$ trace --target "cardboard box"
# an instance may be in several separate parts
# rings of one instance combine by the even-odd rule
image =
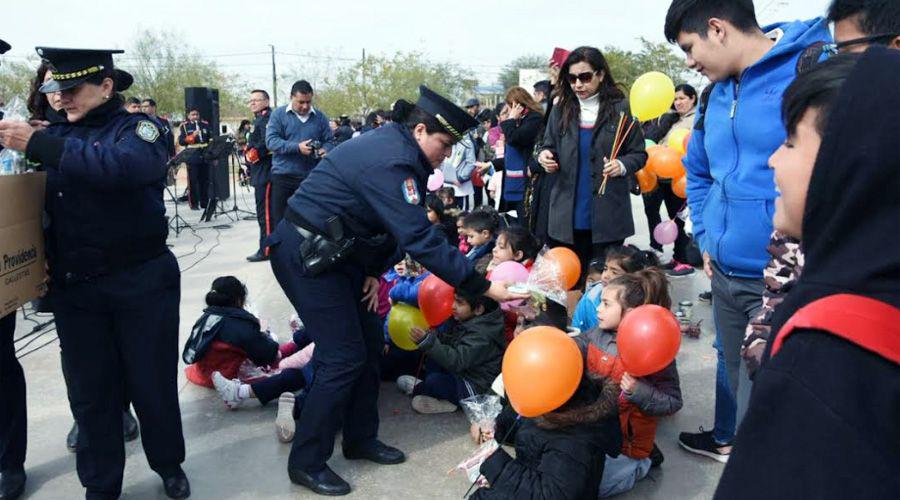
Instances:
[[[46,179],[46,173],[40,173],[0,176],[0,317],[4,316],[26,303],[41,295],[46,288],[45,281],[44,235],[42,222]]]

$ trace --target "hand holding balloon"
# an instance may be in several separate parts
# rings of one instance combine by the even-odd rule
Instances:
[[[410,328],[409,337],[414,343],[418,345],[427,337],[428,333],[423,329],[416,327]]]

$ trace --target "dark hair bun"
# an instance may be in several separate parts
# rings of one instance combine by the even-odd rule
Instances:
[[[394,103],[392,114],[393,121],[399,123],[404,123],[410,116],[416,108],[414,104],[402,99],[400,99]]]

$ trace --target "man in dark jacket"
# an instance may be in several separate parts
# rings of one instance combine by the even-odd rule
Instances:
[[[249,102],[250,108],[254,115],[253,129],[248,139],[245,156],[250,166],[251,185],[254,187],[257,219],[260,229],[259,249],[246,259],[251,262],[257,262],[268,260],[268,250],[265,244],[266,239],[273,229],[270,212],[271,190],[271,184],[270,180],[272,163],[272,155],[266,146],[266,130],[271,112],[269,105],[269,94],[264,90],[252,90]]]
[[[887,124],[900,121],[900,91],[894,75],[900,73],[900,52],[872,46],[864,55],[840,55],[801,75],[785,93],[783,108],[790,140],[770,160],[781,195],[774,218],[777,230],[801,240],[805,255],[804,272],[774,314],[772,331],[775,335],[757,375],[750,404],[716,494],[717,498],[895,498],[900,490],[900,405],[900,320],[900,253],[894,251],[900,243],[895,227],[900,208],[895,197],[884,194],[900,192],[900,158],[895,153],[896,131],[890,127],[860,127],[858,123]],[[819,301],[849,298],[878,306],[882,312],[872,317],[861,307],[831,307],[823,313],[813,313]]]
[[[470,297],[457,293],[453,307],[454,322],[445,333],[440,333],[415,330],[411,335],[427,358],[426,368],[427,374],[422,382],[414,380],[411,386],[406,376],[397,380],[402,389],[413,394],[412,407],[420,413],[439,413],[455,411],[461,399],[488,392],[492,383],[501,372],[502,358],[506,343],[503,331],[503,316],[497,302],[485,297]]]

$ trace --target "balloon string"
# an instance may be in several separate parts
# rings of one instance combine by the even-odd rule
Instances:
[[[420,356],[420,359],[414,378],[419,381],[419,377],[423,368],[425,358],[425,354],[423,351]]]
[[[517,415],[515,420],[501,441],[497,443],[501,445],[505,442],[521,419],[521,415]],[[466,499],[471,493],[481,476],[480,474],[479,477],[475,479],[467,490],[462,498]]]

